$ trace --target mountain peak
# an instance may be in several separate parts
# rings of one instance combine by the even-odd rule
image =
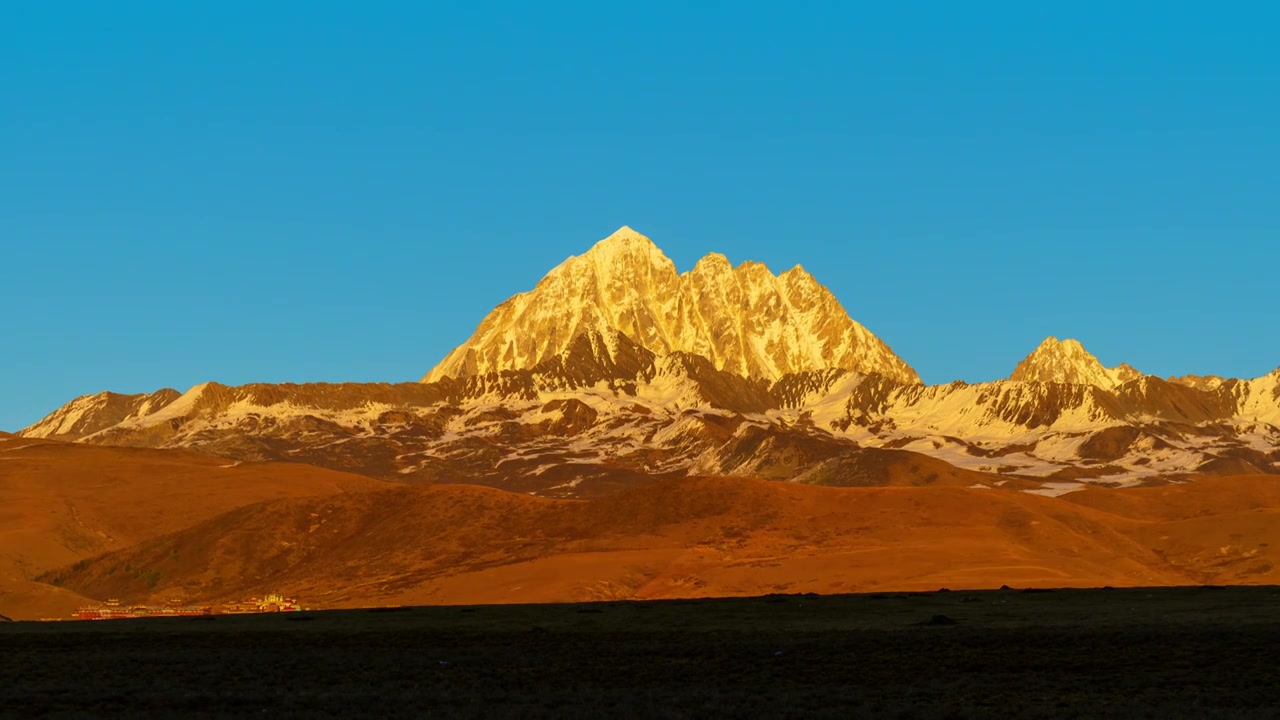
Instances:
[[[696,274],[701,273],[731,273],[734,267],[726,256],[717,252],[710,252],[697,261],[692,272]]]
[[[132,395],[104,392],[78,397],[21,432],[22,436],[34,438],[57,438],[67,440],[76,440],[130,419],[145,416],[159,411],[179,398],[177,390],[166,388],[153,393]]]
[[[1077,340],[1069,338],[1063,340],[1050,336],[1016,366],[1009,379],[1013,381],[1059,383],[1096,386],[1105,389],[1112,389],[1128,381],[1142,377],[1142,373],[1127,364],[1122,364],[1113,368],[1107,368]]]
[[[643,245],[652,246],[655,244],[648,237],[636,231],[627,225],[623,225],[605,238],[597,242],[591,249],[606,248],[617,246]]]
[[[1060,339],[1055,336],[1047,336],[1032,353],[1042,353],[1058,355],[1085,356],[1097,360],[1084,347],[1079,341],[1073,338]]]
[[[1225,378],[1215,375],[1202,375],[1188,374],[1181,376],[1170,376],[1166,378],[1167,382],[1203,390],[1213,390],[1221,386],[1226,382]]]
[[[577,260],[589,260],[596,265],[615,265],[619,263],[666,264],[674,265],[648,237],[624,225],[610,235],[596,243],[583,255],[568,258],[561,267],[575,265]]]
[[[580,334],[591,331],[607,338],[617,333],[658,356],[679,352],[697,355],[710,361],[716,369],[748,377],[776,380],[789,373],[836,368],[883,375],[906,383],[920,382],[916,373],[881,341],[852,319],[829,292],[806,274],[774,275],[763,264],[747,261],[735,269],[724,255],[711,252],[683,275],[650,239],[624,226],[580,256],[570,257],[550,272],[532,291],[514,296],[490,312],[471,337],[424,377],[425,382],[511,370],[529,369],[545,359],[563,354]]]

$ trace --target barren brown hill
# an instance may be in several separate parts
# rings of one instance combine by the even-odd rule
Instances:
[[[897,449],[859,448],[841,454],[814,466],[796,478],[796,482],[837,487],[925,487],[929,486],[948,487],[989,487],[1009,482],[1009,478],[998,475],[959,468],[942,460],[921,453]]]
[[[194,525],[234,508],[272,499],[374,489],[387,484],[364,477],[295,464],[275,463],[238,463],[186,451],[103,447],[10,437],[0,443],[0,613],[18,618],[60,616],[84,599],[67,592],[30,582],[44,571]]]
[[[396,604],[544,602],[623,598],[659,598],[955,588],[1180,585],[1206,583],[1200,557],[1220,551],[1212,514],[1197,519],[1204,527],[1158,512],[1147,514],[1124,509],[1168,502],[1169,487],[1098,491],[1124,498],[1125,507],[1097,507],[1008,490],[947,487],[829,488],[734,478],[664,479],[591,501],[549,500],[471,486],[404,487],[386,491],[273,501],[234,510],[178,533],[160,537],[56,573],[57,582],[84,595],[143,601],[179,595],[201,602],[217,602],[275,590],[297,594],[310,606],[331,607]],[[1254,522],[1239,524],[1237,546],[1266,544],[1280,504],[1274,495],[1244,493],[1237,501],[1206,505],[1220,520],[1254,512]],[[1229,565],[1211,579],[1220,582],[1276,582],[1277,572],[1259,565]],[[1185,491],[1213,493],[1214,485],[1196,484]]]
[[[45,583],[9,577],[0,580],[0,614],[14,620],[65,620],[76,608],[97,603],[96,601],[69,590]]]
[[[1075,504],[1105,511],[1132,522],[1130,535],[1169,562],[1178,572],[1197,582],[1208,584],[1252,584],[1277,581],[1280,576],[1280,478],[1272,475],[1247,475],[1228,477],[1204,477],[1194,482],[1118,492],[1095,488],[1067,495],[1062,498]]]

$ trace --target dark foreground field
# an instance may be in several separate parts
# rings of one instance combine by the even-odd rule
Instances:
[[[5,716],[72,717],[118,714],[133,717],[350,717],[710,716],[943,717],[1275,717],[1280,710],[1280,587],[962,592],[525,606],[444,607],[127,621],[0,624],[0,713]]]

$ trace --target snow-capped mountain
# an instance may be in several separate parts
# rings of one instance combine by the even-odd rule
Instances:
[[[582,255],[568,258],[544,277],[533,290],[508,299],[486,317],[469,340],[454,350],[422,379],[426,382],[511,370],[529,370],[549,358],[561,355],[584,332],[603,339],[611,353],[619,335],[659,356],[683,352],[705,358],[717,369],[773,382],[790,373],[838,368],[864,373],[876,373],[907,382],[919,382],[918,375],[883,342],[851,318],[834,296],[799,265],[776,277],[761,263],[745,262],[734,268],[722,254],[709,254],[683,275],[650,239],[624,226]]]
[[[960,467],[1014,475],[1131,484],[1154,477],[1196,472],[1280,472],[1280,397],[1273,394],[1277,373],[1250,381],[1230,380],[1216,390],[1201,390],[1146,376],[1109,390],[1095,385],[1017,381],[1002,381],[971,385],[960,382],[935,386],[905,386],[874,377],[859,379],[852,385],[842,405],[828,402],[820,419],[863,445],[909,449],[940,457]]]
[[[1280,371],[1251,381],[1232,380],[1206,391],[1147,376],[1110,390],[1091,385],[1021,381],[929,386],[839,370],[792,374],[772,383],[719,370],[701,356],[679,353],[658,357],[620,339],[612,353],[584,336],[580,344],[530,370],[404,384],[198,385],[180,395],[168,390],[154,395],[172,401],[102,427],[80,425],[81,437],[57,432],[77,410],[77,402],[24,431],[24,435],[112,445],[191,448],[239,460],[297,461],[410,482],[474,482],[541,494],[569,496],[602,492],[644,477],[673,474],[745,475],[806,482],[865,483],[894,458],[919,469],[928,455],[955,469],[985,473],[969,483],[1014,481],[1031,492],[1066,492],[1086,482],[1126,485],[1199,472],[1280,472]]]
[[[1018,364],[1009,379],[1015,381],[1041,382],[1089,385],[1106,389],[1113,389],[1127,382],[1143,377],[1142,373],[1125,363],[1113,368],[1106,368],[1075,339],[1060,340],[1051,336]]]
[[[192,448],[240,461],[275,460],[297,461],[409,482],[470,482],[547,495],[569,496],[602,493],[655,475],[745,475],[801,482],[868,484],[890,482],[889,465],[903,465],[912,483],[1008,484],[1034,492],[1061,494],[1089,482],[1117,486],[1182,479],[1198,473],[1280,473],[1280,370],[1252,380],[1194,377],[1161,380],[1124,365],[1107,369],[1077,341],[1049,338],[1019,363],[1009,381],[927,386],[885,345],[850,318],[830,294],[799,267],[776,277],[760,264],[733,266],[712,254],[682,276],[649,240],[625,228],[552,271],[533,291],[509,299],[490,314],[471,338],[417,384],[200,384],[183,393],[168,389],[136,397],[105,393],[79,398],[24,431],[25,436],[114,445]]]
[[[66,440],[76,440],[128,420],[149,415],[176,400],[180,394],[175,390],[166,388],[152,393],[133,395],[124,395],[112,392],[104,392],[78,397],[47,416],[22,432],[28,437],[55,438]]]

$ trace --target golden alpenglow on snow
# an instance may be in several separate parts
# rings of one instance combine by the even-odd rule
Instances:
[[[457,348],[423,378],[424,383],[507,370],[524,370],[566,352],[574,340],[585,334],[602,338],[612,353],[620,335],[659,356],[682,352],[710,359],[715,368],[751,378],[776,380],[790,373],[835,368],[881,375],[905,383],[920,383],[919,376],[882,341],[850,317],[834,296],[799,265],[776,276],[762,263],[745,262],[734,268],[723,254],[712,253],[701,259],[692,270],[679,274],[675,266],[650,239],[624,226],[582,255],[571,257],[549,272],[532,291],[516,295],[490,312],[467,342]]]
[[[1129,381],[1141,378],[1144,374],[1127,364],[1123,363],[1113,368],[1107,368],[1075,339],[1060,340],[1052,336],[1047,338],[1029,355],[1018,364],[1009,379],[1015,381],[1023,381],[1089,385],[1105,389],[1113,389]]]

